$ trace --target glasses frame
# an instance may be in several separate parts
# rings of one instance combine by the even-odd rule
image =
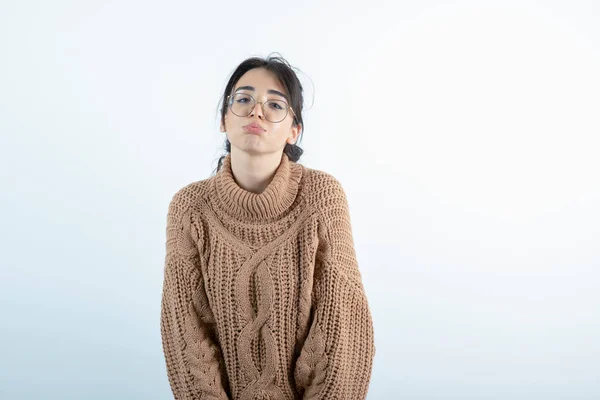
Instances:
[[[272,100],[268,100],[265,102],[257,102],[255,98],[251,95],[246,93],[233,93],[235,94],[228,95],[226,100],[228,108],[231,110],[234,115],[241,117],[246,117],[250,115],[253,111],[256,105],[256,104],[260,104],[263,112],[263,115],[267,121],[274,123],[278,123],[282,122],[286,118],[289,113],[288,109],[291,110],[293,115],[294,120],[296,120],[296,115],[292,107],[286,102],[284,102],[286,105],[286,115],[279,121],[271,121],[266,118],[266,114],[264,106],[263,104]],[[250,97],[254,103],[254,104],[250,109],[249,113],[246,115],[239,115],[233,112],[232,107],[232,103],[229,99],[238,94],[243,95]],[[282,101],[281,99],[277,101]]]

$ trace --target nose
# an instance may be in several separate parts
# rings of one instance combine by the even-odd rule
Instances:
[[[253,116],[258,115],[259,119],[264,119],[262,104],[263,103],[256,102],[256,103],[253,109],[250,114],[250,117],[255,117]]]

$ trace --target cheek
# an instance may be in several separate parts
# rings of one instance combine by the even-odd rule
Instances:
[[[230,110],[225,114],[224,120],[226,125],[233,127],[237,125],[240,119],[240,118],[232,114]]]
[[[279,140],[283,140],[287,139],[291,132],[289,127],[285,126],[277,126],[272,128],[272,135],[273,137],[278,139]]]

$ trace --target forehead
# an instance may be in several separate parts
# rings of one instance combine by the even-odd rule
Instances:
[[[287,95],[287,92],[275,74],[263,68],[255,68],[246,72],[238,81],[235,86],[234,91],[241,86],[253,86],[257,92],[266,92],[272,89]]]

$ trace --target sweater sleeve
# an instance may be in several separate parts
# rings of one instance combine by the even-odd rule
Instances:
[[[368,391],[375,352],[373,323],[355,253],[347,198],[339,182],[334,177],[327,189],[327,199],[321,210],[324,232],[317,254],[314,273],[310,328],[296,363],[294,374],[297,387],[303,395],[303,399],[365,399]]]
[[[184,210],[176,195],[170,203],[167,217],[166,240],[166,249],[160,323],[163,350],[166,362],[167,375],[175,400],[205,400],[228,399],[225,389],[226,377],[220,349],[217,343],[214,327],[215,321],[205,293],[200,265],[202,258],[197,244],[202,242],[202,231],[192,224],[190,210]]]

